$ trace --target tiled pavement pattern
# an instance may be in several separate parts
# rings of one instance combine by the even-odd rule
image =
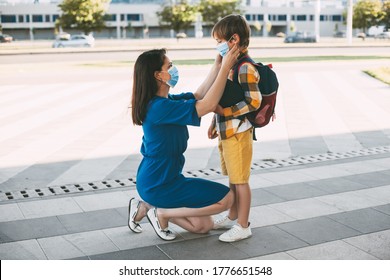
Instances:
[[[140,158],[139,152],[142,129],[132,125],[128,110],[131,88],[131,67],[107,68],[76,67],[64,69],[61,77],[51,74],[50,64],[46,70],[38,68],[44,78],[31,79],[21,71],[17,84],[0,84],[0,189],[3,193],[28,189],[38,189],[67,184],[78,184],[135,177]],[[266,159],[284,159],[292,157],[360,150],[373,147],[390,146],[390,99],[388,86],[373,79],[362,73],[362,69],[372,68],[388,63],[387,61],[369,61],[345,62],[279,63],[273,64],[281,83],[277,106],[277,121],[257,132],[259,141],[255,143],[254,163]],[[219,162],[216,141],[211,141],[206,137],[211,115],[203,117],[201,128],[190,127],[189,149],[186,153],[186,170],[201,170],[219,167]],[[211,66],[184,66],[180,67],[180,81],[173,91],[174,93],[196,89]]]
[[[127,204],[130,197],[137,194],[134,187],[125,187],[114,190],[87,192],[83,194],[17,201],[0,205],[0,259],[253,259],[390,259],[390,153],[383,154],[356,157],[309,164],[254,171],[251,182],[253,195],[250,221],[253,228],[252,238],[235,243],[222,243],[218,241],[219,231],[213,231],[208,234],[192,234],[173,226],[174,230],[179,234],[178,239],[170,243],[160,240],[145,219],[143,223],[144,233],[134,234],[127,227]],[[215,175],[214,180],[226,183],[226,179]]]
[[[88,182],[111,182],[116,179],[134,178],[139,159],[139,146],[142,130],[132,126],[127,115],[127,107],[131,85],[128,80],[129,69],[112,69],[98,70],[72,69],[72,78],[65,82],[55,80],[55,74],[48,81],[21,79],[19,84],[0,85],[0,259],[242,259],[255,258],[278,259],[390,259],[390,153],[387,149],[390,145],[390,98],[389,87],[360,73],[362,69],[383,65],[383,61],[363,62],[296,63],[275,65],[282,82],[277,107],[278,121],[259,131],[253,162],[271,163],[278,160],[293,160],[301,156],[322,155],[364,151],[350,157],[264,169],[254,168],[251,183],[253,194],[251,217],[254,237],[237,243],[227,244],[219,242],[217,230],[205,235],[190,234],[175,227],[180,236],[174,242],[166,242],[159,240],[148,223],[144,223],[144,233],[132,234],[127,227],[127,206],[129,198],[137,195],[134,187],[117,186],[111,189],[94,190]],[[189,149],[186,154],[186,171],[215,169],[219,164],[215,143],[205,138],[210,116],[203,118],[201,128],[190,128]],[[208,70],[206,66],[189,67],[183,65],[180,69],[182,78],[174,92],[195,89]],[[76,184],[91,190],[58,195],[38,195],[52,188],[59,188],[68,184]],[[210,178],[227,184],[226,179],[214,173]],[[364,154],[376,147],[383,152]],[[23,199],[23,191],[27,194],[39,194]],[[20,193],[10,200],[7,193]]]

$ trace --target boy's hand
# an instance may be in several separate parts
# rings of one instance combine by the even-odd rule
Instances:
[[[212,123],[209,128],[208,131],[208,138],[211,139],[216,139],[214,138],[218,137],[218,133],[215,126],[213,122]]]

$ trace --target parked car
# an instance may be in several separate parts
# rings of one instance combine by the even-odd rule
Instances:
[[[375,34],[375,38],[380,39],[390,39],[390,32],[384,32],[380,33],[376,35]]]
[[[0,42],[3,43],[9,43],[13,41],[13,37],[7,34],[0,34]]]
[[[337,38],[345,38],[346,36],[346,32],[344,31],[339,31],[335,32],[333,36]]]
[[[187,37],[186,33],[182,33],[184,32],[180,33],[177,33],[176,36],[177,39],[186,38],[187,38]]]
[[[286,43],[291,43],[308,42],[317,42],[316,37],[306,32],[296,32],[295,34],[287,36],[284,41]]]
[[[58,39],[53,43],[52,47],[54,48],[73,47],[93,47],[95,39],[91,36],[85,35],[72,35],[68,40],[66,36],[63,36]]]

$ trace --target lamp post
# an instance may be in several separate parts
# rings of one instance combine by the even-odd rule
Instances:
[[[321,5],[320,0],[316,0],[315,9],[315,32],[316,42],[319,42],[320,40],[320,15]]]
[[[353,2],[352,0],[348,0],[347,15],[347,44],[352,44],[352,37],[353,19]]]

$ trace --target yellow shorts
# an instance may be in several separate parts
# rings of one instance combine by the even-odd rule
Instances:
[[[219,150],[221,162],[222,173],[229,176],[229,183],[234,184],[242,184],[249,183],[250,172],[251,168],[252,159],[253,143],[253,128],[248,130],[241,133],[236,134],[228,139],[223,140],[219,139]]]

